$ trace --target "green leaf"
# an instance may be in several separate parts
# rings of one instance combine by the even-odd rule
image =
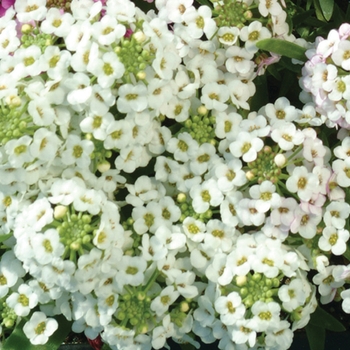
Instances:
[[[268,93],[269,91],[266,78],[266,75],[262,75],[257,77],[254,81],[256,88],[256,92],[253,96],[249,102],[250,107],[251,111],[257,111],[263,106],[267,104],[269,100],[269,96]]]
[[[343,256],[350,262],[350,250],[348,246],[346,250],[344,254],[343,252]]]
[[[319,0],[320,8],[325,19],[328,21],[331,19],[333,13],[334,5],[334,0]]]
[[[200,3],[202,5],[206,5],[210,7],[211,8],[213,8],[213,4],[208,0],[197,0],[196,2]]]
[[[185,344],[181,343],[183,344],[179,344],[182,350],[194,350],[196,349],[193,345],[188,343]]]
[[[0,235],[0,243],[4,242],[5,241],[10,238],[13,234],[12,231],[11,233],[3,235]]]
[[[310,350],[324,350],[325,342],[325,329],[321,327],[315,326],[309,323],[305,328],[310,348]]]
[[[278,54],[284,56],[296,59],[306,63],[307,59],[305,55],[306,49],[296,44],[281,39],[272,38],[266,39],[260,41],[255,44],[260,49]]]
[[[23,331],[23,327],[27,321],[26,319],[22,319],[17,325],[14,330],[4,343],[1,350],[16,350],[20,349],[27,350],[57,350],[71,330],[71,326],[72,322],[67,320],[64,316],[56,316],[55,318],[59,324],[58,328],[49,339],[47,343],[43,345],[35,345],[31,344],[29,340],[25,335]]]
[[[319,327],[335,332],[341,332],[346,330],[346,329],[342,323],[340,322],[330,314],[320,307],[318,306],[315,311],[311,316],[309,324],[313,325],[314,326]]]

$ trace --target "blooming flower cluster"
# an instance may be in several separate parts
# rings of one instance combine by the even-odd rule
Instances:
[[[335,118],[332,113],[346,109],[346,77],[340,78],[341,69],[347,70],[347,27],[343,26],[333,36],[338,38],[337,46],[329,44],[304,66],[303,91],[315,95],[302,109],[293,106],[287,98],[282,97],[250,112],[250,100],[256,93],[255,78],[264,74],[267,65],[279,60],[279,56],[268,57],[256,46],[259,40],[276,37],[292,42],[299,42],[289,32],[283,0],[212,1],[213,6],[194,6],[192,0],[156,0],[156,11],[143,12],[129,0],[81,1],[17,0],[0,19],[0,238],[1,243],[0,278],[1,336],[6,339],[20,320],[26,320],[23,331],[32,344],[46,344],[59,325],[55,318],[61,314],[72,323],[73,332],[84,332],[90,340],[100,336],[113,349],[158,349],[165,346],[168,338],[198,346],[195,336],[205,343],[218,342],[220,349],[246,349],[250,348],[289,349],[294,331],[305,326],[316,307],[316,284],[324,302],[329,302],[347,281],[349,266],[330,266],[330,257],[344,254],[349,236],[347,221],[350,211],[346,198],[350,175],[349,154],[350,143],[345,114]],[[312,126],[324,124],[343,128],[338,134],[339,144],[332,150]],[[346,289],[342,293],[344,311],[350,312],[350,296]],[[339,96],[333,98],[333,85],[345,87]],[[307,277],[309,269],[318,270],[311,284]]]

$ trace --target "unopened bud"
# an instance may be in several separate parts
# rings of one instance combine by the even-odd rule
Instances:
[[[139,80],[144,80],[146,77],[146,73],[143,71],[139,71],[136,75]]]
[[[185,202],[187,198],[185,193],[179,193],[177,196],[177,202],[179,203],[183,203]]]
[[[138,31],[138,32],[133,33],[133,37],[136,41],[138,43],[142,43],[146,40],[146,36],[145,35],[142,31]]]
[[[98,164],[97,168],[99,172],[103,173],[109,170],[111,165],[110,164],[108,161],[105,161],[103,162],[99,164]]]
[[[236,285],[240,287],[246,284],[247,280],[247,277],[245,276],[236,276]]]
[[[14,108],[19,106],[23,103],[18,95],[10,95],[5,98],[6,105],[7,104],[10,108]]]
[[[55,219],[59,219],[63,218],[66,214],[68,209],[67,207],[62,205],[59,205],[54,208],[54,217]]]
[[[277,154],[274,159],[275,164],[279,167],[283,167],[285,165],[286,161],[286,157],[282,154]]]
[[[248,171],[247,173],[246,171],[246,177],[249,181],[253,180],[255,176],[252,171]]]
[[[204,105],[200,105],[202,106],[198,107],[197,111],[199,115],[203,115],[207,114],[208,110],[207,109]]]
[[[28,34],[32,33],[33,29],[33,26],[29,24],[24,24],[23,26],[22,24],[21,31],[24,34]]]
[[[189,303],[185,301],[181,302],[180,306],[180,310],[181,312],[185,312],[186,313],[190,308]]]

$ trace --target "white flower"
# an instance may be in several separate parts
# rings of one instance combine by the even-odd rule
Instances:
[[[227,163],[215,165],[215,175],[217,178],[217,186],[223,193],[227,193],[231,191],[235,188],[244,185],[247,181],[247,177],[246,179],[245,173],[242,169],[242,162],[238,159],[233,159]]]
[[[27,76],[33,76],[39,75],[42,70],[42,55],[41,51],[39,47],[35,45],[32,45],[26,48],[20,48],[16,50],[13,56],[17,63],[13,72],[14,75],[20,78],[23,78]]]
[[[142,284],[145,278],[144,272],[145,272],[147,266],[147,262],[142,257],[132,256],[123,256],[118,264],[118,270],[115,277],[117,284],[122,287],[122,286],[127,285],[138,286]]]
[[[256,199],[257,201],[256,205],[259,211],[266,212],[271,208],[273,209],[279,207],[281,200],[280,195],[276,191],[276,186],[270,181],[266,180],[259,185],[254,185],[249,189],[249,193],[253,199]]]
[[[157,50],[156,56],[152,64],[152,66],[157,75],[162,79],[169,80],[173,77],[173,71],[177,68],[181,61],[181,59],[178,55],[178,54],[174,52],[169,50],[165,51],[161,50]]]
[[[278,292],[278,296],[282,303],[283,308],[290,312],[296,309],[300,306],[304,304],[308,295],[307,294],[303,285],[303,281],[297,278],[291,281],[288,285],[284,285],[279,288]]]
[[[217,36],[219,40],[222,44],[229,45],[233,45],[236,43],[239,36],[240,32],[239,28],[235,27],[230,27],[222,26],[224,27],[220,27],[217,33]]]
[[[350,185],[350,157],[348,157],[344,160],[340,159],[336,159],[332,164],[332,168],[336,175],[336,179],[338,184],[343,187],[349,187]]]
[[[34,312],[29,321],[27,321],[23,328],[23,330],[26,336],[30,341],[34,345],[39,345],[47,343],[49,338],[58,328],[58,322],[53,318],[47,318],[44,312]]]
[[[279,304],[275,302],[264,302],[259,300],[255,302],[251,309],[254,316],[253,317],[257,322],[257,326],[256,331],[262,331],[273,330],[276,324],[278,324],[280,320],[280,314],[281,308]]]
[[[334,50],[331,56],[332,60],[334,61],[335,65],[340,66],[345,70],[348,71],[350,70],[350,61],[348,55],[350,48],[349,42],[346,40],[340,40],[338,44]]]
[[[287,179],[286,184],[288,190],[293,193],[297,193],[300,199],[304,201],[309,201],[311,198],[315,190],[318,187],[319,181],[315,174],[310,173],[305,166],[299,166],[294,168],[292,175]]]
[[[67,101],[72,105],[78,105],[77,108],[81,104],[85,103],[90,97],[92,92],[92,88],[90,85],[90,80],[89,76],[83,73],[78,73],[74,74],[68,78],[64,81],[65,85],[70,91],[67,95]]]
[[[220,113],[217,113],[216,119],[215,132],[216,136],[222,139],[228,138],[230,140],[235,140],[237,136],[240,131],[240,124],[242,120],[242,116],[239,114],[235,112],[228,113],[224,112]]]
[[[188,8],[185,12],[183,16],[184,21],[187,25],[187,32],[189,36],[196,39],[201,37],[204,33],[209,40],[213,36],[216,30],[216,25],[214,20],[212,17],[212,12],[210,7],[203,5],[197,9],[192,6]]]
[[[214,257],[214,258],[207,268],[205,272],[205,274],[209,280],[222,286],[229,285],[227,284],[231,283],[233,277],[233,273],[229,266],[227,262],[227,255],[223,253],[217,253]]]
[[[27,227],[33,229],[38,232],[42,230],[43,227],[49,224],[53,221],[53,210],[50,203],[47,198],[43,197],[45,198],[38,199],[27,207],[23,208],[21,213],[18,217],[18,226]]]
[[[50,189],[51,196],[49,197],[49,201],[54,204],[58,204],[59,203],[63,205],[68,205],[72,203],[76,197],[82,193],[86,189],[81,184],[81,179],[76,178],[72,179],[66,180],[61,179],[57,179],[52,185]]]
[[[148,94],[146,86],[141,83],[136,84],[138,85],[124,84],[120,87],[118,91],[119,97],[117,101],[117,105],[118,109],[121,113],[127,113],[133,111],[140,112],[146,109],[148,105],[147,98]]]
[[[241,29],[240,34],[240,39],[245,42],[245,47],[248,52],[254,52],[254,53],[258,51],[258,49],[255,44],[257,41],[269,38],[271,37],[271,33],[270,32],[267,28],[263,27],[261,22],[257,21],[254,21],[249,24],[249,26],[245,26]]]
[[[47,12],[46,4],[46,0],[29,0],[27,1],[18,1],[14,3],[14,7],[17,13],[16,16],[19,22],[23,23],[27,23],[31,21],[39,21],[44,19]]]
[[[249,52],[244,48],[241,48],[237,46],[231,46],[226,50],[225,54],[227,59],[225,64],[227,69],[230,73],[236,73],[244,75],[252,71],[254,67],[254,62],[252,61],[253,53]]]
[[[110,88],[114,84],[116,80],[122,77],[125,71],[124,65],[120,62],[118,56],[113,52],[105,52],[103,56],[88,64],[88,68],[94,75],[98,77],[97,81],[102,88]],[[127,112],[128,111],[120,110],[123,112]]]
[[[30,312],[30,310],[34,308],[38,303],[38,297],[30,286],[26,284],[22,284],[18,287],[17,292],[14,292],[7,297],[6,302],[7,305],[14,310],[15,314],[19,316],[27,316]]]
[[[121,24],[117,22],[116,18],[106,14],[100,20],[93,23],[92,28],[92,34],[95,39],[102,45],[107,46],[111,44],[119,41],[119,39],[123,37],[127,29]]]
[[[266,346],[269,347],[275,347],[279,349],[288,349],[291,347],[293,340],[293,336],[294,336],[293,332],[290,328],[290,323],[287,321],[283,320],[278,323],[278,325],[276,325],[275,329],[270,331],[266,332],[265,341]]]
[[[26,163],[30,163],[34,158],[30,152],[30,145],[32,141],[32,137],[25,135],[18,139],[8,141],[5,146],[5,150],[8,155],[8,161],[13,167],[18,168],[22,167]]]
[[[276,100],[274,104],[270,103],[267,104],[264,109],[267,117],[270,121],[271,126],[272,124],[278,120],[283,120],[287,122],[290,122],[294,120],[298,117],[297,109],[294,106],[290,105],[290,103],[288,99],[284,97],[281,97]]]
[[[50,8],[47,13],[44,20],[41,24],[40,28],[43,33],[49,34],[53,34],[60,37],[64,37],[67,36],[70,30],[70,26],[74,23],[74,19],[72,15],[68,12],[63,12],[56,8]]]
[[[0,297],[2,298],[6,296],[10,288],[14,286],[17,282],[19,278],[23,276],[25,272],[21,263],[14,255],[13,251],[9,250],[4,253],[1,258],[0,265]]]
[[[174,323],[171,322],[170,315],[168,314],[163,318],[162,325],[154,328],[152,332],[152,347],[155,349],[160,349],[165,345],[166,341],[166,339],[171,337],[175,335],[175,332]]]
[[[273,128],[271,133],[271,137],[274,141],[278,143],[279,146],[282,150],[287,151],[291,150],[296,145],[300,145],[304,140],[304,135],[301,130],[297,129],[294,123],[288,123],[284,121],[277,121],[273,124]]]
[[[199,146],[196,140],[194,140],[190,134],[185,132],[180,134],[175,138],[171,138],[166,146],[167,151],[173,153],[175,160],[185,162],[194,157],[196,153]]]
[[[237,322],[232,326],[231,333],[231,338],[234,343],[239,344],[243,344],[248,343],[251,348],[253,348],[256,343],[257,332],[256,331],[258,327],[258,323],[256,319],[254,318],[250,318],[252,319],[247,319],[237,320]]]
[[[196,220],[192,217],[186,217],[186,218],[183,222],[183,229],[185,233],[192,241],[196,242],[200,242],[204,240],[205,234],[205,229],[206,231],[205,225],[202,221],[198,220]]]
[[[81,140],[79,136],[71,134],[70,133],[65,144],[65,149],[62,153],[61,158],[63,163],[67,165],[77,164],[80,168],[87,168],[90,164],[91,160],[90,156],[94,149],[94,145],[92,141],[88,140]]]
[[[192,198],[192,205],[194,209],[197,213],[203,213],[207,211],[211,206],[219,206],[223,200],[223,196],[222,192],[218,188],[215,179],[210,179],[203,182],[202,184],[193,186],[190,191],[190,195]]]
[[[47,162],[53,161],[53,155],[55,155],[58,149],[62,142],[61,141],[56,134],[52,132],[45,128],[41,128],[36,130],[33,136],[32,144],[29,146],[31,155],[36,158],[42,161]]]
[[[220,315],[220,319],[224,325],[233,325],[237,320],[241,320],[244,316],[246,309],[242,302],[241,298],[237,292],[232,292],[226,296],[221,296],[215,300],[215,309]]]
[[[179,296],[180,294],[179,292],[175,290],[174,286],[168,286],[162,290],[159,296],[152,300],[150,307],[157,315],[161,317],[164,314],[168,311],[170,305],[174,303]]]
[[[263,148],[264,142],[259,138],[254,136],[247,132],[243,131],[238,134],[237,140],[231,143],[229,147],[230,151],[234,157],[241,157],[246,162],[250,162],[255,160],[259,151]]]
[[[337,229],[342,229],[345,227],[346,221],[350,214],[350,206],[348,203],[344,202],[336,201],[332,201],[326,208],[323,218],[326,225],[335,227]]]
[[[111,149],[115,148],[118,149],[122,149],[126,142],[131,139],[132,131],[132,126],[129,120],[114,120],[113,115],[109,115],[105,118],[106,122],[109,121],[109,123],[105,125],[105,133],[106,135],[104,139],[104,147],[107,149]],[[99,119],[94,119],[96,125]],[[100,117],[96,117],[101,119],[101,123],[104,118]],[[85,124],[86,125],[84,121],[83,128]]]
[[[318,241],[318,245],[322,250],[327,251],[331,250],[334,255],[341,255],[345,252],[347,248],[346,243],[349,238],[349,231],[343,228],[339,229],[331,226],[327,226],[322,230],[322,235]]]
[[[264,17],[268,16],[269,14],[274,16],[278,16],[283,10],[281,6],[277,1],[278,0],[259,0],[259,10],[260,14]]]
[[[210,82],[212,83],[205,84],[202,89],[201,101],[207,109],[214,109],[221,112],[225,110],[229,106],[225,103],[229,98],[229,93],[225,85],[221,85],[215,82]]]
[[[158,203],[152,201],[152,202],[148,203],[146,207],[140,206],[134,207],[132,211],[132,217],[134,221],[133,227],[137,234],[143,234],[150,230],[153,234],[156,230],[160,226],[162,222],[161,218],[162,212],[161,208]]]
[[[64,37],[66,46],[69,51],[76,51],[83,47],[90,41],[92,29],[91,31],[91,23],[88,21],[79,21],[70,26],[70,30],[67,36],[65,38]]]

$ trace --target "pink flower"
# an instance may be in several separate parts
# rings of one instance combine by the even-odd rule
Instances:
[[[0,6],[0,17],[4,16],[8,8],[9,9],[15,2],[15,0],[2,0]]]
[[[101,350],[103,345],[103,343],[100,335],[98,335],[95,339],[91,339],[87,338],[88,341],[91,346],[94,350]]]
[[[282,56],[272,53],[271,52],[271,56],[267,57],[267,56],[262,54],[259,58],[257,73],[258,77],[260,75],[263,75],[265,71],[268,66],[273,64],[279,61],[281,57]]]

